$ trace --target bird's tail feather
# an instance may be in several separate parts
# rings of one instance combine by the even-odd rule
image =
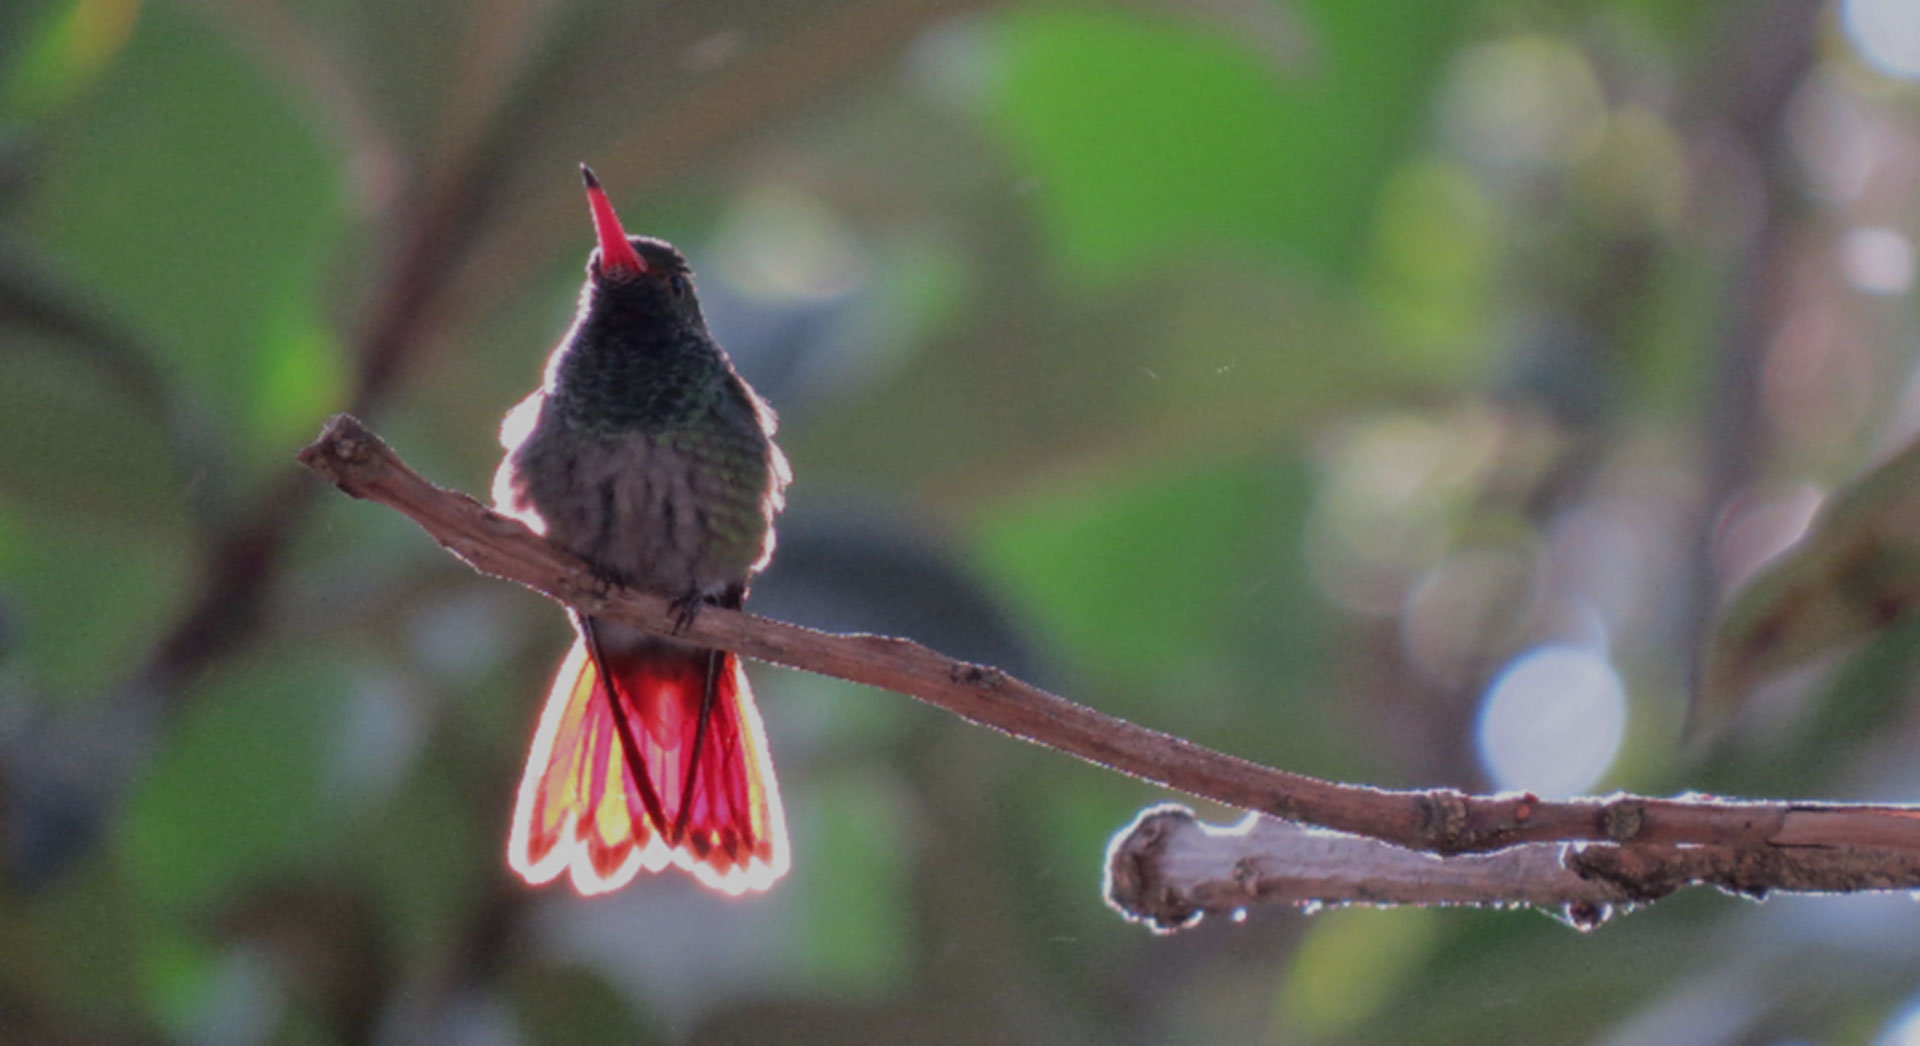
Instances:
[[[617,889],[641,870],[658,871],[672,863],[692,873],[705,885],[729,894],[766,889],[789,869],[790,858],[783,809],[751,688],[735,654],[652,640],[615,649],[594,641],[594,622],[587,618],[550,691],[520,785],[509,846],[509,865],[530,884],[544,883],[569,870],[576,891],[590,895]]]

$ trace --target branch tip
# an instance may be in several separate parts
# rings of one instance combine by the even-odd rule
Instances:
[[[299,462],[351,496],[363,498],[368,496],[356,480],[365,480],[380,467],[383,460],[398,460],[390,448],[350,413],[338,413],[328,419],[318,437],[295,456]]]

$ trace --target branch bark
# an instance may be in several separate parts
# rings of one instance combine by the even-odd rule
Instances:
[[[1819,892],[1913,889],[1920,884],[1920,852],[1905,847],[1543,842],[1521,844],[1490,853],[1441,856],[1410,850],[1371,838],[1252,815],[1232,827],[1205,824],[1186,808],[1169,804],[1146,809],[1111,841],[1107,856],[1105,897],[1119,913],[1163,933],[1189,927],[1208,914],[1242,915],[1251,905],[1279,903],[1308,908],[1331,904],[1531,906],[1551,911],[1577,929],[1594,929],[1617,911],[1652,902],[1688,885],[1707,885],[1758,899],[1776,890]]]
[[[951,659],[909,640],[871,635],[835,635],[711,606],[681,635],[752,658],[903,693],[978,723],[1180,791],[1255,812],[1437,855],[1486,853],[1526,844],[1604,843],[1569,852],[1561,865],[1588,886],[1572,890],[1573,880],[1527,878],[1501,897],[1456,897],[1463,901],[1597,903],[1594,882],[1613,883],[1621,900],[1649,901],[1684,883],[1710,883],[1752,894],[1775,889],[1855,890],[1920,888],[1920,806],[1731,800],[1698,795],[1664,798],[1623,795],[1546,802],[1528,793],[1475,796],[1448,789],[1392,791],[1326,781],[1260,765],[1101,713],[1020,681],[992,667]],[[463,494],[436,487],[406,466],[391,449],[350,415],[337,415],[299,459],[348,494],[399,510],[476,570],[524,585],[568,606],[662,634],[673,634],[673,616],[667,599],[606,584],[575,556]],[[1117,840],[1113,852],[1138,855],[1149,839],[1130,848],[1126,838],[1139,834],[1145,818]],[[1270,896],[1298,900],[1294,893],[1261,887],[1231,907]],[[1127,911],[1157,924],[1178,925],[1147,905]],[[1330,894],[1313,900],[1396,899]],[[1194,910],[1213,910],[1201,889]],[[1162,870],[1151,883],[1174,882]]]

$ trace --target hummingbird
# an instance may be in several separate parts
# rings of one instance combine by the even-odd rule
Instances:
[[[505,453],[493,483],[494,506],[584,559],[603,580],[670,598],[680,631],[707,604],[738,609],[775,548],[774,519],[783,506],[790,468],[774,441],[776,415],[740,376],[705,324],[686,258],[664,240],[627,235],[598,180],[583,163],[581,170],[597,234],[574,322],[547,361],[541,386],[508,413],[500,434]],[[509,866],[531,885],[551,881],[565,871],[583,896],[615,890],[638,873],[677,865],[727,895],[768,888],[790,868],[787,829],[762,722],[737,656],[572,611],[576,638],[548,693],[519,788],[509,841]]]

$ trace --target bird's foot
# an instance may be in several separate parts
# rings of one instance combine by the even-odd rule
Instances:
[[[705,604],[705,597],[697,591],[676,598],[669,604],[673,620],[672,634],[681,636],[690,628]]]
[[[604,598],[619,589],[633,587],[626,577],[620,572],[604,566],[589,559],[587,563],[590,572],[598,584],[598,590],[595,594]]]

